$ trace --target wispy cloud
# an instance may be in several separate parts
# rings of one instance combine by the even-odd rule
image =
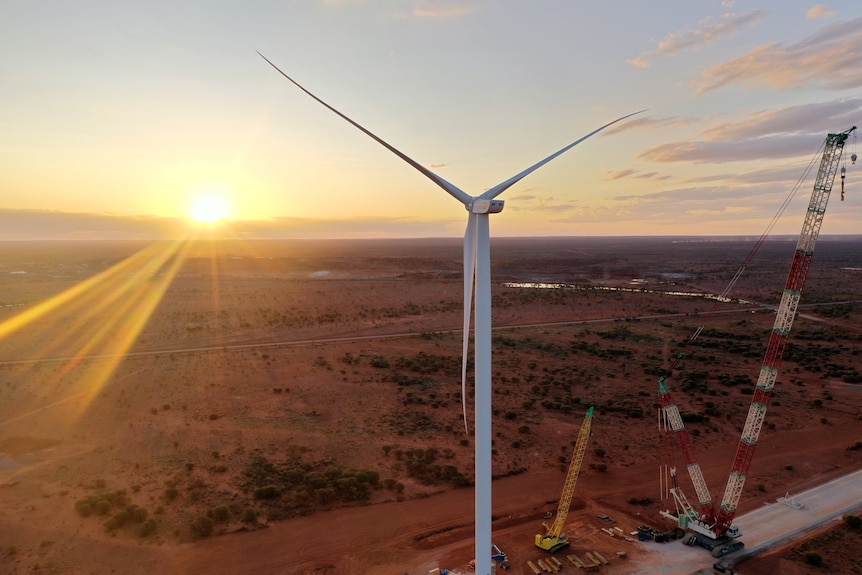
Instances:
[[[766,12],[762,10],[755,10],[742,14],[723,14],[717,22],[712,19],[701,22],[699,27],[684,30],[671,34],[660,40],[654,54],[660,56],[671,56],[683,51],[714,42],[734,33],[743,27],[755,24],[765,18]]]
[[[669,210],[673,209],[685,212],[691,212],[699,210],[728,213],[739,213],[752,210],[752,206],[768,211],[776,205],[763,199],[774,194],[785,195],[787,190],[784,186],[769,182],[743,186],[728,186],[723,184],[711,186],[682,186],[646,194],[616,196],[612,198],[615,202],[635,206],[665,206]]]
[[[701,176],[690,178],[684,181],[690,184],[703,184],[711,182],[722,182],[727,185],[736,184],[787,183],[795,181],[800,176],[798,166],[792,166],[792,167],[751,170],[739,173],[735,172],[728,172]]]
[[[625,169],[623,170],[606,172],[604,179],[611,181],[629,178],[644,180],[652,180],[659,181],[669,179],[672,177],[668,175],[663,175],[657,172],[642,172],[632,169]]]
[[[691,124],[697,121],[693,118],[687,117],[674,116],[663,118],[655,118],[646,113],[613,125],[605,129],[602,133],[603,136],[636,129],[652,129],[669,127],[674,126],[683,126]]]
[[[507,203],[507,205],[511,210],[516,211],[545,212],[555,212],[560,213],[572,210],[575,206],[575,201],[571,200],[567,201],[560,201],[553,197],[544,197],[533,195],[523,195],[513,197],[512,200],[517,200],[517,202]]]
[[[743,27],[755,25],[766,17],[766,12],[762,10],[754,10],[743,14],[726,13],[718,17],[709,18],[701,21],[698,26],[684,29],[677,32],[670,33],[659,41],[654,51],[626,61],[635,67],[650,68],[650,58],[659,58],[668,57],[715,42],[735,33]]]
[[[674,162],[715,163],[734,161],[749,161],[759,159],[770,159],[792,157],[809,154],[819,146],[823,139],[823,135],[779,135],[745,140],[699,141],[674,142],[652,147],[638,154],[638,158],[648,161],[659,162]]]
[[[829,17],[836,15],[833,11],[829,10],[825,4],[818,4],[810,8],[806,13],[806,18],[811,19],[815,19]]]
[[[702,136],[707,140],[714,141],[727,139],[754,138],[777,134],[790,134],[807,133],[822,134],[824,130],[838,131],[848,128],[862,116],[862,98],[852,98],[827,102],[815,103],[754,112],[739,121],[721,123],[702,132]]]
[[[631,58],[625,62],[635,67],[642,68],[651,68],[651,63],[647,58],[643,57]]]
[[[701,139],[666,143],[648,149],[637,155],[640,159],[656,162],[674,162],[685,161],[702,163],[779,158],[809,155],[818,148],[826,132],[848,129],[862,114],[862,98],[854,98],[754,112],[736,122],[724,122],[701,131]]]
[[[635,169],[625,169],[617,171],[607,172],[604,179],[612,181],[621,179],[626,178],[633,175],[637,173]]]
[[[57,211],[0,209],[0,240],[45,240],[54,239],[77,240],[93,239],[116,240],[144,240],[173,239],[185,237],[196,229],[186,219],[149,216],[130,216],[111,214],[71,213]],[[453,230],[454,235],[458,233],[463,222],[457,219],[422,220],[417,218],[375,217],[336,219],[283,217],[261,220],[234,220],[226,222],[212,232],[222,236],[254,239],[283,238],[397,237],[420,237],[441,236],[441,229]]]
[[[150,216],[135,216],[111,214],[83,213],[73,213],[45,210],[24,210],[0,209],[0,240],[83,239],[168,239],[184,237],[190,230],[187,220],[179,218],[169,218]]]
[[[862,16],[852,20],[828,25],[802,41],[792,44],[774,43],[760,46],[741,56],[706,69],[697,85],[699,94],[730,85],[747,82],[767,85],[775,89],[784,89],[792,87],[817,85],[830,89],[848,89],[862,87],[862,67],[859,62],[859,55],[862,51]]]

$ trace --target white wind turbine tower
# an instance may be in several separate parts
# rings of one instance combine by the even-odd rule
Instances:
[[[643,111],[625,115],[600,127],[505,181],[476,196],[471,196],[406,155],[313,94],[285,73],[259,52],[260,56],[284,77],[312,98],[388,149],[427,177],[463,204],[469,213],[464,242],[464,316],[462,374],[462,402],[466,402],[466,370],[469,336],[470,317],[475,279],[474,353],[475,403],[475,555],[477,575],[491,575],[492,457],[491,318],[490,245],[489,214],[501,212],[505,202],[494,198],[528,175],[591,136],[616,123]]]

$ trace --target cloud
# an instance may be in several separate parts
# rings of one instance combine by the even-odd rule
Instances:
[[[727,13],[719,17],[718,21],[714,18],[709,18],[700,22],[698,27],[685,29],[677,32],[670,33],[658,42],[656,49],[643,56],[627,60],[626,62],[634,67],[650,68],[650,57],[669,57],[684,51],[697,48],[717,41],[736,32],[743,27],[754,25],[766,17],[766,12],[762,10],[754,10],[743,14]],[[732,8],[732,3],[723,5],[727,9]]]
[[[859,55],[862,51],[862,16],[851,20],[824,26],[814,34],[795,44],[773,43],[757,47],[741,56],[705,69],[696,87],[699,94],[727,86],[744,82],[767,85],[775,89],[815,85],[837,90],[862,87],[862,67],[859,63]]]
[[[623,169],[623,170],[607,172],[604,178],[606,180],[612,181],[627,178],[632,178],[644,180],[664,180],[669,179],[672,177],[667,175],[662,175],[657,172],[642,172],[632,169]]]
[[[758,210],[767,215],[778,206],[787,194],[787,187],[779,183],[766,182],[757,184],[732,186],[724,184],[709,186],[683,186],[640,195],[631,194],[615,196],[612,200],[635,210],[650,213],[660,210],[684,213],[693,213],[699,210],[725,214],[736,213],[745,213]]]
[[[770,184],[781,183],[790,183],[796,181],[799,176],[799,167],[795,166],[782,168],[771,168],[756,170],[751,170],[739,173],[735,172],[729,172],[690,178],[685,181],[688,183],[694,183],[723,182],[727,185],[738,184],[757,184],[766,183]]]
[[[726,206],[710,209],[694,209],[685,211],[687,214],[693,217],[699,217],[708,216],[712,217],[723,216],[736,216],[745,214],[749,214],[753,211],[753,208],[745,206]]]
[[[656,162],[678,162],[683,161],[706,163],[782,158],[810,155],[819,148],[827,131],[838,131],[850,128],[862,113],[862,98],[851,98],[754,112],[737,122],[724,122],[703,130],[700,135],[702,139],[666,143],[647,149],[638,154],[639,159]]]
[[[0,241],[17,240],[83,240],[88,239],[111,240],[147,240],[184,238],[197,229],[185,219],[150,216],[132,216],[112,214],[70,213],[56,211],[0,209]],[[231,220],[212,230],[220,236],[254,239],[297,238],[388,237],[436,237],[459,234],[463,221],[454,219],[424,220],[413,218],[379,217],[335,219],[283,217],[263,220]]]
[[[716,163],[732,161],[747,161],[759,159],[770,159],[792,157],[811,154],[813,150],[817,150],[823,139],[823,135],[779,135],[745,140],[697,141],[671,142],[650,148],[638,154],[639,159],[656,162],[675,162]]]
[[[604,179],[612,181],[625,178],[636,174],[636,170],[631,169],[618,170],[620,171],[607,172]]]
[[[412,11],[412,15],[419,18],[430,18],[439,19],[458,18],[476,11],[479,7],[477,3],[473,2],[465,2],[442,0],[421,0],[415,3]]]
[[[22,210],[0,209],[0,240],[85,239],[156,239],[184,237],[189,231],[189,226],[186,220],[151,216],[134,216],[110,214],[72,213],[44,210]]]
[[[260,238],[339,238],[362,237],[374,238],[391,237],[429,237],[449,235],[444,230],[458,230],[455,234],[461,233],[460,229],[463,225],[463,220],[457,219],[425,220],[406,217],[371,217],[336,219],[284,217],[263,220],[247,220],[230,222],[231,232],[239,237]]]
[[[675,116],[664,118],[654,118],[646,114],[642,114],[613,125],[605,129],[601,134],[605,136],[635,129],[651,129],[675,126],[682,126],[694,123],[696,120],[692,118]]]
[[[448,164],[442,163],[438,163],[436,164],[431,164],[427,167],[432,170],[436,169],[439,169],[446,168]]]
[[[685,30],[670,34],[660,41],[654,54],[665,57],[673,55],[685,50],[694,48],[714,42],[734,33],[743,27],[755,24],[766,16],[766,12],[762,10],[754,10],[741,15],[729,14],[721,15],[721,21],[713,23],[710,19],[703,21],[700,27]]]
[[[726,122],[705,130],[701,135],[707,140],[715,141],[726,139],[755,138],[775,134],[796,134],[801,133],[822,134],[825,126],[835,131],[850,128],[862,115],[862,98],[850,98],[832,101],[784,107],[776,109],[753,112],[738,122]]]
[[[811,19],[816,19],[821,18],[830,17],[835,15],[835,13],[829,10],[825,4],[818,4],[810,8],[806,13],[806,18]]]
[[[572,210],[575,206],[575,200],[563,201],[559,201],[553,197],[544,197],[533,195],[519,195],[511,198],[512,202],[507,202],[507,208],[513,211],[546,212],[566,212]]]

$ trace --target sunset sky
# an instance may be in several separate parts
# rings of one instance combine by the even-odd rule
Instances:
[[[612,119],[645,108],[647,112],[584,142],[505,192],[506,209],[491,219],[493,236],[580,235],[760,235],[815,155],[826,134],[862,123],[862,4],[857,0],[827,2],[683,0],[577,2],[572,0],[514,1],[315,0],[43,1],[8,0],[0,15],[0,239],[173,238],[196,226],[215,225],[218,233],[243,237],[422,237],[462,235],[466,217],[462,206],[414,169],[290,84],[254,52],[258,50],[315,94],[466,192],[476,195]],[[823,234],[862,233],[862,161],[853,166],[847,158],[846,202],[833,195]],[[774,233],[798,234],[817,164]],[[851,137],[845,156],[858,149]]]

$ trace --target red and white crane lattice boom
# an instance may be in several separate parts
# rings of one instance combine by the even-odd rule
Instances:
[[[699,466],[694,456],[690,440],[675,402],[666,385],[664,375],[659,382],[661,400],[666,419],[674,433],[683,456],[703,513],[700,517],[679,516],[680,525],[715,539],[723,537],[739,537],[740,531],[732,524],[775,385],[778,372],[811,263],[815,247],[844,146],[849,136],[857,127],[854,126],[846,131],[827,135],[821,161],[799,239],[768,344],[764,360],[722,500],[717,513]],[[844,182],[842,173],[842,200]]]

